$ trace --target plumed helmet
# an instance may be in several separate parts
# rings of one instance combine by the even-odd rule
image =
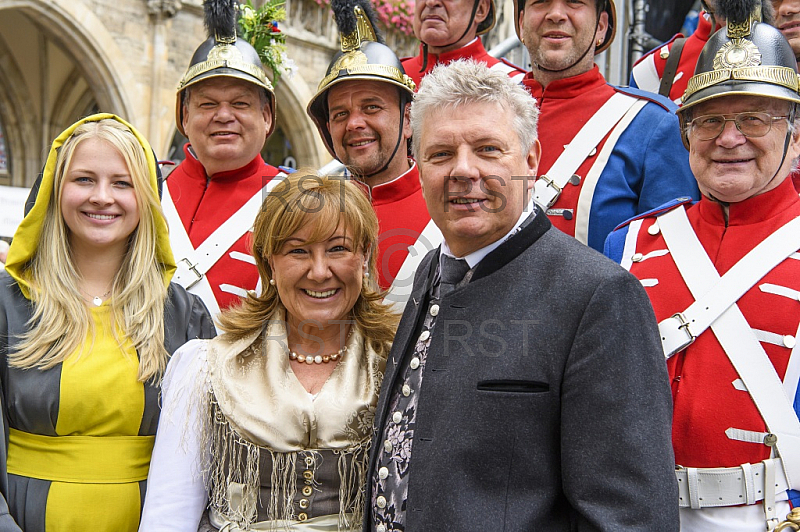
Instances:
[[[308,104],[307,112],[316,125],[322,139],[331,155],[335,157],[332,138],[328,129],[328,109],[327,96],[331,87],[344,81],[363,80],[379,81],[398,87],[401,95],[401,101],[410,101],[415,91],[415,85],[412,79],[406,75],[401,62],[393,51],[384,42],[374,23],[374,13],[370,0],[333,0],[331,4],[340,35],[341,50],[335,54],[328,68],[325,76],[320,83],[316,94]]]
[[[690,79],[682,99],[682,107],[677,111],[684,127],[689,114],[687,110],[700,103],[717,97],[733,95],[762,96],[800,103],[800,80],[798,76],[797,63],[793,50],[777,28],[762,22],[762,0],[717,0],[717,12],[726,18],[728,26],[712,35],[699,56],[694,75]],[[688,147],[685,128],[682,127],[684,142]]]
[[[185,135],[183,127],[183,104],[186,88],[204,80],[217,77],[237,78],[253,84],[265,90],[272,116],[275,117],[275,102],[273,86],[267,77],[257,51],[246,41],[236,36],[238,0],[204,0],[203,4],[205,17],[204,22],[209,37],[197,48],[192,57],[188,68],[178,85],[176,99],[176,119],[178,131]],[[268,136],[272,133],[276,123],[274,118]]]
[[[616,31],[616,10],[614,0],[595,0],[603,4],[602,10],[608,14],[608,27],[605,35],[603,39],[595,49],[595,56],[609,48],[615,37]],[[519,16],[524,8],[525,0],[514,0],[514,11],[515,15],[514,20],[517,37],[521,39],[519,20]]]

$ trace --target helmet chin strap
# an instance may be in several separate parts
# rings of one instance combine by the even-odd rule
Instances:
[[[480,3],[480,0],[475,0],[473,6],[469,21],[464,31],[460,37],[451,43],[442,46],[439,48],[446,48],[454,45],[460,41],[466,36],[473,24],[476,13]],[[423,46],[423,59],[422,66],[419,72],[422,73],[426,71],[428,59],[428,44],[420,39]]]
[[[565,71],[570,69],[583,60],[586,56],[592,49],[594,44],[594,40],[592,40],[586,50],[582,53],[580,57],[571,64],[566,67],[559,69],[549,69],[540,65],[536,63],[533,63],[537,69],[546,72],[553,73],[557,73]],[[594,32],[596,35],[599,25],[600,17],[598,13],[597,21]]]
[[[404,124],[405,110],[405,105],[403,96],[401,94],[400,99],[400,115],[399,126],[396,144],[391,154],[381,168],[374,172],[361,176],[366,180],[385,171],[393,160],[396,155],[402,140],[402,133]]]
[[[792,134],[791,127],[787,129],[787,131],[784,142],[781,158],[775,172],[768,182],[766,183],[764,187],[769,186],[778,176],[778,174],[784,163],[788,152],[788,147],[791,141]],[[792,104],[792,108],[788,117],[789,124],[793,124],[795,120],[797,109],[795,104]],[[725,202],[718,199],[709,193],[707,196],[714,201],[726,207],[729,207],[729,202]]]

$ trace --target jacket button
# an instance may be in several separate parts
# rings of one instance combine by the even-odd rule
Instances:
[[[438,315],[439,311],[439,305],[435,304],[431,306],[430,311],[430,315],[434,317],[435,317]]]
[[[303,472],[303,477],[308,480],[314,479],[313,478],[313,472],[309,470],[307,470]]]
[[[384,445],[384,450],[386,453],[390,453],[392,451],[393,447],[392,443],[388,440],[385,440]]]
[[[313,490],[311,486],[304,486],[302,489],[302,494],[307,497],[311,496],[313,492]]]
[[[652,236],[659,234],[660,230],[660,229],[657,222],[654,222],[648,229],[648,233]]]
[[[412,370],[416,370],[420,365],[420,360],[418,357],[414,357],[410,362],[410,367]]]
[[[303,512],[302,512],[297,516],[299,521],[305,521],[309,518],[308,517],[307,513]]]
[[[426,341],[430,336],[430,332],[428,330],[424,330],[420,335],[419,337],[419,341],[422,342]]]
[[[403,396],[407,397],[409,396],[411,392],[411,388],[408,384],[404,385],[403,384],[402,391]]]
[[[376,526],[376,532],[386,532],[386,526],[382,524],[380,524]]]
[[[378,496],[376,500],[376,505],[380,508],[382,509],[386,507],[386,500],[384,496]]]
[[[305,509],[309,507],[309,503],[308,499],[301,499],[299,502],[299,504],[300,508]]]
[[[388,476],[388,468],[386,467],[380,467],[378,471],[378,478],[382,480],[387,478]]]
[[[392,419],[395,424],[399,424],[402,420],[402,413],[398,411],[393,413]]]
[[[642,261],[644,257],[642,253],[638,253],[638,252],[631,257],[632,262],[640,262]]]

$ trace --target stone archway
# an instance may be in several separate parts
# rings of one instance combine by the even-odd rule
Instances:
[[[31,186],[43,162],[44,154],[53,136],[92,107],[126,116],[132,115],[134,109],[127,88],[135,86],[134,76],[116,42],[100,19],[81,0],[0,0],[0,117],[3,121],[9,150],[12,158],[12,185]],[[75,87],[84,87],[80,94],[75,92]]]

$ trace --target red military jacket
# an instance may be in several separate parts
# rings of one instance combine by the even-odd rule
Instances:
[[[418,168],[415,161],[409,170],[393,180],[370,188],[371,200],[379,221],[379,235],[377,264],[379,275],[379,286],[386,290],[391,286],[408,254],[408,248],[415,243],[431,219],[422,194]],[[413,271],[410,278],[397,281],[409,284],[413,283]]]
[[[667,360],[674,401],[673,442],[677,464],[687,467],[732,467],[747,463],[756,463],[770,457],[770,448],[761,443],[751,443],[728,439],[725,431],[729,428],[766,433],[764,422],[712,330],[708,329],[684,350]],[[720,205],[704,197],[686,211],[689,222],[720,275],[724,275],[733,265],[773,232],[800,214],[800,199],[789,178],[777,188],[739,203],[731,204],[727,223]],[[795,254],[778,265],[739,299],[738,306],[752,329],[767,332],[759,338],[780,379],[784,378],[800,320],[800,303],[797,297],[787,297],[791,293],[800,293],[800,255]],[[623,265],[630,264],[630,270],[645,286],[659,321],[683,311],[694,301],[675,264],[659,231],[652,227],[658,221],[656,216],[645,217],[637,233],[632,236],[630,225],[622,260]],[[777,295],[767,285],[784,286],[783,295]]]
[[[186,157],[168,177],[166,182],[180,218],[192,244],[196,248],[223,223],[266,185],[280,171],[265,163],[259,155],[244,167],[231,171],[219,173],[210,178],[206,174],[205,169],[192,153],[188,144],[184,148]],[[259,278],[257,268],[251,256],[251,234],[249,229],[243,236],[232,242],[228,250],[206,274],[221,310],[238,301],[243,291],[256,289]],[[182,258],[176,255],[177,262]]]
[[[676,103],[680,105],[682,97],[687,87],[688,81],[694,74],[695,68],[702,49],[716,29],[712,16],[704,12],[698,17],[698,26],[691,36],[687,37],[682,50],[678,65],[668,97]],[[684,37],[679,33],[669,41],[646,54],[637,61],[632,70],[630,80],[630,86],[651,92],[658,93],[666,65],[676,39]]]
[[[440,54],[429,53],[426,68],[422,71],[424,48],[420,44],[420,53],[416,56],[402,59],[402,64],[406,74],[413,79],[418,89],[422,78],[426,75],[438,64],[446,64],[459,59],[472,59],[484,63],[491,68],[505,72],[515,81],[520,82],[526,73],[515,65],[504,59],[491,56],[484,47],[479,36],[475,38],[472,42],[461,48]]]

